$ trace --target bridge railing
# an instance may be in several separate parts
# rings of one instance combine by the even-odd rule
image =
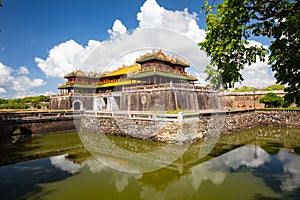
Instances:
[[[93,117],[115,118],[123,118],[125,117],[129,119],[149,120],[156,121],[163,121],[180,122],[190,120],[195,120],[203,118],[220,117],[228,115],[237,115],[247,113],[254,113],[256,109],[244,110],[237,110],[233,111],[223,110],[218,110],[213,109],[209,110],[202,110],[195,112],[190,113],[186,113],[180,112],[175,114],[159,113],[148,112],[130,111],[87,111],[87,110],[81,115]]]
[[[0,113],[0,122],[12,120],[26,120],[43,119],[64,118],[68,118],[84,116],[96,117],[113,118],[123,118],[125,117],[131,119],[149,120],[156,121],[167,121],[180,122],[188,120],[194,120],[204,118],[218,117],[222,116],[231,115],[237,115],[247,113],[256,112],[256,109],[244,110],[233,110],[235,111],[227,110],[217,110],[213,109],[211,110],[204,110],[196,111],[189,113],[179,112],[175,114],[161,113],[150,112],[130,111],[96,111],[92,110],[78,111],[67,110],[57,111],[36,111],[20,112],[16,112]],[[279,111],[281,112],[300,112],[300,110],[285,110],[287,111]],[[280,112],[275,110],[273,112]],[[266,111],[264,110],[258,110],[261,111]]]
[[[75,115],[79,115],[80,113],[80,111],[63,110],[61,111],[35,111],[11,112],[4,112],[0,113],[0,122],[12,120],[23,120],[38,119],[42,119],[61,118],[70,118],[74,116]]]

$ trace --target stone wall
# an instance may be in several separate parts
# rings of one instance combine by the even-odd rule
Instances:
[[[50,109],[53,110],[71,110],[73,109],[73,105],[75,102],[79,102],[81,105],[81,109],[84,110],[93,110],[93,95],[84,95],[86,94],[78,95],[71,94],[67,95],[54,95],[50,97]]]
[[[72,108],[72,104],[71,97],[66,95],[65,96],[61,96],[59,95],[57,96],[51,96],[50,99],[50,103],[49,108],[52,110],[70,110]]]
[[[68,132],[75,132],[77,131],[75,126],[74,124],[74,120],[72,119],[62,119],[60,120],[53,120],[46,122],[40,122],[32,123],[30,124],[30,128],[32,135],[39,135],[52,134]]]
[[[121,97],[120,110],[137,111],[155,111],[159,110],[163,111],[170,110],[179,110],[177,109],[186,110],[213,109],[219,108],[218,98],[217,93],[209,91],[196,91],[180,89],[167,89],[165,90],[145,90],[123,93],[122,93]]]
[[[256,111],[252,110],[252,111],[241,113],[233,113],[227,112],[222,114],[201,116],[197,119],[184,120],[183,122],[175,121],[174,122],[168,121],[155,121],[138,119],[118,118],[90,117],[83,117],[81,120],[81,131],[92,132],[96,132],[102,134],[123,135],[121,136],[132,137],[168,143],[189,143],[206,138],[239,131],[257,126],[280,126],[300,128],[300,112],[282,112]]]
[[[73,118],[54,118],[50,119],[40,119],[28,121],[21,121],[19,120],[16,122],[11,121],[7,122],[1,122],[0,125],[1,126],[0,133],[0,137],[7,137],[12,136],[13,133],[18,129],[20,130],[21,134],[36,135],[53,134],[57,133],[70,132],[74,132],[76,131],[76,127],[75,127]]]
[[[279,96],[283,97],[286,93],[283,91],[257,91],[255,92],[231,92],[225,93],[225,104],[221,107],[223,107],[226,109],[233,109],[231,110],[240,109],[251,109],[255,108],[260,109],[265,107],[265,104],[259,103],[259,99],[265,95],[266,94],[270,92],[277,94]]]
[[[278,126],[283,127],[300,128],[300,112],[294,111],[282,111],[284,112],[278,111],[257,111],[256,114],[257,115],[256,118],[258,120],[258,124],[264,126]]]
[[[76,109],[75,102],[80,103],[80,109],[85,110],[108,110],[137,111],[149,111],[184,110],[192,110],[215,109],[220,108],[218,93],[216,92],[205,90],[189,88],[177,88],[155,88],[116,92],[112,94],[94,94],[96,95],[78,94],[54,95],[50,97],[50,110],[65,110]]]
[[[197,110],[223,108],[227,110],[243,109],[264,108],[264,104],[259,103],[259,99],[267,93],[271,92],[275,93],[281,97],[285,95],[285,91],[270,91],[242,92],[219,93],[211,91],[199,90],[193,90],[189,88],[156,88],[152,89],[143,89],[130,91],[122,91],[118,92],[118,100],[116,105],[109,105],[113,103],[112,99],[117,98],[112,95],[106,94],[102,96],[98,94],[94,96],[93,95],[81,94],[53,95],[50,99],[50,109],[55,110],[69,110],[73,107],[72,103],[75,101],[81,101],[83,110],[102,110],[101,101],[101,97],[106,98],[107,104],[103,110],[116,110],[137,111],[162,110],[160,111],[181,109],[184,110]]]

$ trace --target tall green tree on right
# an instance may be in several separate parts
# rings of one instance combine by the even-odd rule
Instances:
[[[221,76],[224,88],[234,87],[234,84],[243,80],[243,78],[240,72],[246,64],[250,65],[256,62],[257,59],[264,60],[265,56],[269,55],[269,64],[274,72],[277,83],[289,86],[285,89],[288,93],[285,99],[291,102],[295,102],[300,106],[300,0],[223,0],[219,4],[214,1],[211,5],[208,1],[204,1],[204,9],[206,13],[206,39],[198,45],[211,57],[211,61],[210,65],[215,66],[217,71]],[[258,46],[250,46],[248,40],[256,36],[264,36],[270,38],[272,41],[268,49]]]
[[[274,93],[270,92],[271,93],[268,93],[259,99],[259,102],[265,104],[265,108],[270,108],[279,107],[283,105],[284,104],[284,100],[283,98],[279,96]]]

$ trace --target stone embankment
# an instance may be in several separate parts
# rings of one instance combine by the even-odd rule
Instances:
[[[258,125],[265,126],[276,126],[285,127],[296,128],[300,128],[300,110],[298,111],[275,111],[277,110],[271,111],[261,111],[261,110],[256,112],[256,118]]]
[[[72,132],[76,131],[76,126],[75,128],[74,122],[78,120],[72,116],[74,115],[78,115],[78,113],[70,111],[24,111],[20,112],[14,112],[0,113],[0,137],[11,137],[15,131],[20,132],[16,134],[38,135],[51,134],[55,133]]]
[[[300,112],[293,111],[274,111],[252,110],[240,112],[221,112],[202,115],[200,114],[190,118],[185,118],[185,114],[182,121],[179,117],[174,120],[155,120],[155,118],[147,119],[134,119],[127,117],[110,117],[88,116],[82,116],[79,130],[86,132],[94,132],[104,134],[125,136],[126,137],[131,137],[168,143],[177,143],[181,144],[186,143],[191,143],[202,139],[231,133],[257,126],[278,126],[300,128]]]

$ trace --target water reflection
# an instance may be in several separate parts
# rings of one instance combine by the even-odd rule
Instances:
[[[300,146],[299,130],[273,129],[258,128],[222,137],[211,153],[204,157],[200,157],[201,142],[191,145],[187,151],[177,160],[171,164],[157,170],[139,173],[136,169],[136,162],[140,167],[152,164],[158,166],[166,158],[173,155],[167,153],[158,157],[150,157],[151,162],[140,165],[146,158],[138,156],[161,146],[146,141],[134,140],[126,138],[115,138],[111,139],[120,148],[133,151],[133,146],[138,146],[142,150],[135,149],[135,157],[129,154],[121,154],[117,151],[111,150],[100,151],[106,145],[98,142],[97,138],[92,138],[95,144],[99,144],[103,146],[92,150],[97,150],[96,154],[86,156],[66,154],[35,161],[0,167],[0,177],[2,181],[0,185],[0,190],[6,199],[41,199],[63,199],[67,198],[76,199],[88,198],[121,199],[143,199],[147,200],[154,199],[298,199],[300,192],[300,156],[293,151]],[[118,167],[126,168],[127,172],[121,171],[111,168],[99,161],[98,156],[119,165]],[[23,186],[24,190],[17,190]],[[8,194],[4,191],[12,191]]]
[[[66,171],[72,174],[76,173],[81,167],[81,165],[74,162],[68,159],[66,159],[66,155],[60,155],[58,156],[50,157],[51,164],[56,167],[63,171]]]
[[[278,158],[280,161],[282,165],[283,171],[284,173],[281,175],[280,179],[281,183],[280,188],[284,190],[291,191],[295,190],[300,187],[300,159],[299,155],[293,154],[286,150],[280,150],[278,154]]]
[[[141,173],[154,171],[163,168],[172,166],[178,169],[178,164],[174,162],[188,149],[189,145],[183,145],[156,143],[148,141],[143,141],[135,139],[129,138],[117,137],[115,136],[109,137],[102,134],[84,133],[79,133],[81,139],[85,147],[93,156],[96,159],[104,165],[110,167],[119,171],[134,173]]]
[[[189,168],[188,172],[178,175],[175,179],[171,176],[174,172],[174,170],[166,168],[156,172],[146,173],[128,173],[114,170],[104,165],[95,159],[91,160],[89,159],[80,164],[70,161],[66,155],[58,156],[50,158],[52,165],[64,171],[68,171],[71,175],[75,172],[81,172],[83,168],[87,168],[92,173],[94,173],[101,177],[105,174],[109,174],[109,183],[114,185],[115,192],[123,192],[132,187],[132,185],[138,184],[140,199],[191,199],[198,198],[200,194],[205,196],[207,195],[216,199],[220,198],[224,195],[232,199],[236,196],[242,195],[244,200],[254,196],[278,198],[283,198],[283,193],[279,190],[291,191],[299,190],[300,184],[300,180],[299,167],[300,157],[294,154],[288,149],[283,149],[275,156],[269,155],[264,149],[250,145],[246,145],[238,148],[205,162],[200,163]],[[266,175],[274,180],[280,180],[280,185],[269,185],[264,182],[264,170],[278,161],[276,168],[282,169],[281,173],[277,170],[272,170]],[[148,181],[150,177],[154,178],[160,176],[160,184],[152,184]],[[207,194],[214,188],[218,193]],[[258,159],[252,157],[257,150]],[[229,191],[233,188],[240,188],[236,191]]]

